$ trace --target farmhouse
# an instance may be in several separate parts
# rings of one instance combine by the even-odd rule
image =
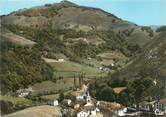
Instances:
[[[34,92],[33,91],[31,87],[29,87],[25,89],[21,89],[17,90],[18,97],[24,97],[28,95],[29,95],[30,92]]]
[[[156,100],[155,100],[151,102],[144,101],[139,104],[140,111],[141,110],[144,112],[154,112],[155,115],[164,115],[166,112],[166,98],[164,99],[158,100],[160,99]]]
[[[99,70],[104,71],[110,71],[110,69],[109,68],[104,66],[100,66],[99,69]]]
[[[58,100],[54,100],[53,102],[53,106],[58,106],[59,104]]]
[[[65,62],[65,60],[63,59],[58,59],[58,62]]]
[[[49,101],[48,104],[52,106],[59,106],[59,104],[58,100],[51,100],[53,101]]]

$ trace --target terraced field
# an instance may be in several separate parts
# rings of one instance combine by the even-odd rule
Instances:
[[[50,64],[54,69],[55,71],[54,76],[57,77],[61,77],[68,78],[75,77],[73,76],[80,77],[78,76],[82,73],[85,73],[85,76],[88,77],[102,77],[106,76],[106,73],[101,71],[102,70],[99,70],[97,66],[101,66],[100,65],[99,63],[93,63],[92,61],[90,62],[94,65],[89,65],[91,64],[87,62],[87,66],[86,64],[79,64],[74,62],[68,61],[64,61],[66,62],[51,62]]]

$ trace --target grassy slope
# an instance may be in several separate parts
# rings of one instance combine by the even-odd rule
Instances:
[[[35,83],[37,84],[32,85],[32,89],[34,90],[32,94],[34,95],[45,92],[45,93],[49,92],[47,93],[51,92],[55,93],[59,93],[59,91],[65,91],[69,90],[74,87],[74,79],[72,78],[62,78],[64,79],[57,80],[56,83],[51,81],[44,81],[40,83]],[[76,79],[76,84],[78,87],[78,79]]]
[[[4,116],[5,117],[46,117],[46,116],[48,117],[59,116],[61,115],[60,108],[46,105],[42,105],[44,106],[40,106],[28,108],[14,113]]]
[[[53,28],[56,29],[67,29],[71,28],[76,30],[89,31],[93,29],[93,28],[97,30],[109,30],[111,27],[116,33],[120,30],[122,31],[128,29],[135,29],[134,34],[129,37],[129,41],[131,42],[135,42],[141,45],[146,43],[149,39],[149,38],[146,33],[146,32],[141,31],[139,26],[136,26],[135,24],[122,20],[119,18],[110,13],[108,13],[100,9],[95,8],[85,7],[79,6],[72,3],[64,2],[60,2],[62,3],[55,4],[48,6],[33,8],[21,11],[18,11],[7,16],[3,16],[2,19],[2,24],[8,24],[6,25],[13,24],[23,26],[32,27],[48,25],[50,23]],[[90,42],[97,43],[96,38],[92,38],[92,41],[90,38]],[[101,40],[102,42],[102,39],[98,39]]]
[[[86,77],[97,77],[104,76],[107,74],[102,72],[95,66],[93,67],[87,65],[75,63],[75,62],[66,61],[64,62],[57,62],[51,63],[51,66],[54,68],[55,72],[55,76],[58,77],[60,76],[65,77],[69,77],[69,78],[74,76],[74,74],[77,78],[80,73],[86,73]]]
[[[0,35],[8,41],[15,44],[25,46],[30,46],[36,44],[36,43],[23,37],[17,35],[10,32],[11,33],[2,33],[2,35]]]
[[[138,73],[142,72],[146,72],[148,74],[153,76],[151,77],[156,77],[157,74],[165,77],[166,75],[166,56],[165,52],[166,48],[166,32],[162,32],[162,33],[156,36],[150,43],[146,45],[143,52],[131,62],[130,63],[130,64],[123,69],[122,69],[114,74],[115,77],[126,78],[132,78],[139,74]]]
[[[25,98],[20,97],[8,96],[0,96],[0,100],[2,100],[12,102],[12,104],[17,105],[23,105],[24,103],[24,105],[28,104],[32,104],[32,101]]]

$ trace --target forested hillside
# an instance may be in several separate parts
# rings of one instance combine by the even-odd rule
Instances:
[[[25,88],[29,86],[31,84],[45,80],[47,80],[51,79],[53,74],[52,72],[52,68],[47,65],[41,58],[41,54],[37,47],[36,46],[32,47],[17,45],[13,45],[12,43],[6,42],[6,41],[2,39],[1,42],[1,57],[0,55],[1,63],[1,68],[0,72],[2,93],[5,93],[15,91],[19,89],[20,88]]]

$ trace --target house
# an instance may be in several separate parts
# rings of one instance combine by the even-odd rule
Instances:
[[[151,107],[152,107],[150,103],[146,101],[142,101],[144,102],[139,103],[139,110],[144,111],[142,112],[147,112],[151,111]]]
[[[158,100],[154,102],[153,106],[153,110],[155,114],[155,115],[159,116],[164,115],[166,114],[166,98],[161,100],[158,99]]]
[[[63,59],[58,59],[58,62],[65,62],[65,60]]]
[[[163,108],[162,108],[165,112],[166,114],[166,98],[162,99],[160,99],[160,104],[164,105],[163,106]]]
[[[77,113],[77,117],[88,117],[88,113],[84,111],[79,111],[81,112]]]
[[[87,92],[88,88],[86,85],[82,85],[82,88],[80,90],[74,91],[70,94],[76,98],[76,100],[77,100],[81,101],[79,100],[85,100],[87,96]],[[89,94],[88,97],[89,99]]]
[[[27,87],[29,88],[21,89],[17,90],[18,97],[24,97],[28,95],[32,92],[33,92],[32,88],[31,87]]]
[[[79,109],[80,108],[80,104],[76,104],[75,106],[74,104],[74,109]]]
[[[63,105],[70,106],[72,105],[72,101],[69,99],[64,99],[62,102]]]
[[[101,109],[110,111],[119,116],[125,116],[127,111],[127,108],[124,106],[118,103],[114,102],[98,101],[100,102],[96,102],[98,103],[98,107]]]
[[[142,113],[142,111],[138,111],[137,109],[129,107],[127,107],[126,110],[127,111],[123,113],[124,115],[122,116],[131,116],[135,117],[136,116],[140,116]]]
[[[88,111],[89,113],[89,115],[93,115],[94,116],[99,112],[101,111],[95,106],[96,105],[92,103],[94,102],[88,102],[88,103],[84,105],[84,109]]]
[[[74,96],[76,100],[84,100],[84,93],[80,91],[74,91],[70,94],[73,96]]]
[[[83,108],[81,109],[82,110],[77,113],[77,117],[84,117],[95,116],[100,112],[99,108],[98,108],[92,103],[89,103],[85,104]]]
[[[53,106],[58,106],[59,104],[58,100],[54,100],[53,102]]]
[[[100,66],[99,69],[99,70],[104,71],[110,71],[110,69],[109,68],[104,66]]]
[[[99,70],[102,70],[103,69],[102,65],[100,68],[99,66]]]
[[[152,102],[148,102],[144,101],[139,104],[139,109],[144,112],[152,112],[156,115],[158,116],[163,115],[165,115],[166,113],[166,99],[164,99],[158,100],[160,99],[153,101]]]
[[[58,100],[51,100],[53,101],[49,101],[48,104],[52,106],[59,106],[59,104]]]
[[[90,60],[93,58],[89,57],[86,59]]]
[[[113,62],[111,65],[112,67],[116,65],[114,64]]]

